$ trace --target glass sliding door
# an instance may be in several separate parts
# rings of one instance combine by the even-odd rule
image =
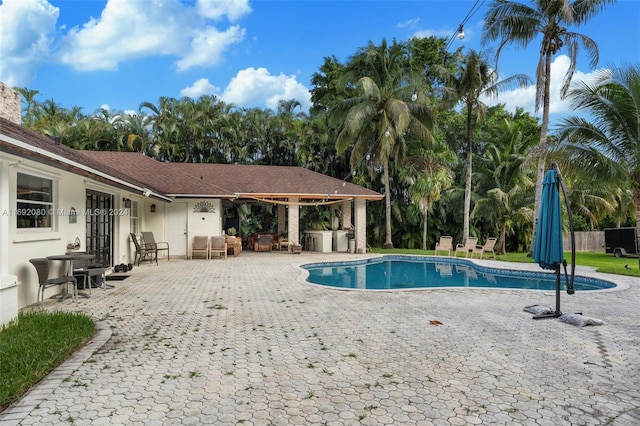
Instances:
[[[108,194],[90,190],[86,191],[86,253],[95,255],[95,262],[104,266],[112,266],[113,257],[113,244],[112,240],[113,230],[113,216],[111,213],[113,210],[113,196]]]

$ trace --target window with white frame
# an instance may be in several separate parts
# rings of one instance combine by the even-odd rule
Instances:
[[[44,228],[52,228],[52,221],[54,209],[53,186],[53,180],[24,173],[17,173],[17,203],[16,207],[17,229]]]

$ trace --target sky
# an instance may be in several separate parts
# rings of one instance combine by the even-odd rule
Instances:
[[[495,51],[496,45],[482,46],[481,41],[483,19],[491,0],[349,0],[195,0],[0,0],[0,81],[10,86],[37,90],[40,103],[49,99],[66,108],[80,106],[84,114],[91,114],[103,108],[113,112],[136,112],[143,101],[157,104],[160,97],[182,98],[214,95],[239,107],[277,108],[279,100],[297,99],[305,112],[310,106],[311,80],[326,58],[334,56],[343,63],[370,41],[378,46],[383,39],[404,41],[414,37],[436,36],[451,39],[449,51],[457,48]],[[586,24],[573,29],[596,40],[600,53],[599,68],[640,63],[640,0],[618,0]],[[534,79],[539,49],[539,39],[525,49],[507,45],[501,54],[498,69],[501,78],[523,73]],[[552,120],[572,112],[568,102],[559,100],[559,88],[569,63],[567,55],[558,54],[552,65]],[[535,88],[531,87],[503,93],[488,104],[503,103],[511,111],[519,107],[537,117],[534,107]],[[585,52],[580,51],[574,80],[585,79],[594,71]],[[461,41],[454,35],[462,22],[465,36]]]

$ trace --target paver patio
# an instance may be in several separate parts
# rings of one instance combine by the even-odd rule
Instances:
[[[461,288],[390,292],[343,291],[302,283],[299,263],[362,258],[367,255],[260,253],[246,252],[224,260],[173,260],[133,268],[129,278],[106,290],[94,289],[92,298],[60,303],[48,301],[46,309],[80,310],[98,319],[101,330],[91,344],[53,372],[21,400],[0,415],[0,424],[115,424],[140,425],[203,424],[228,425],[386,424],[401,425],[569,425],[638,424],[640,400],[640,278],[612,277],[630,287],[626,290],[605,292],[578,292],[572,296],[562,295],[562,312],[579,312],[605,321],[605,325],[579,328],[554,319],[535,321],[522,307],[538,303],[554,306],[554,296],[550,292]],[[535,263],[518,267],[540,270]]]

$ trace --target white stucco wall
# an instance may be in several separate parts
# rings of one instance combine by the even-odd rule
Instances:
[[[0,187],[0,199],[6,199],[8,207],[2,206],[0,217],[2,221],[0,240],[3,248],[2,252],[6,259],[5,271],[0,271],[0,275],[16,275],[18,283],[17,289],[18,309],[37,302],[38,281],[35,269],[30,263],[28,259],[66,253],[68,245],[78,238],[81,244],[80,251],[86,250],[86,190],[91,189],[114,196],[114,209],[122,208],[122,199],[126,197],[131,198],[136,196],[114,187],[102,184],[87,178],[5,153],[0,153],[3,173],[3,183]],[[15,213],[17,177],[18,172],[53,180],[53,199],[55,212],[52,218],[51,229],[18,229]],[[132,261],[128,250],[129,216],[117,214],[114,218],[113,241],[114,262],[125,258],[125,263]],[[67,212],[73,207],[77,213],[77,221],[71,224]],[[59,291],[58,286],[46,290],[45,297],[49,297]],[[64,267],[60,261],[60,271]]]
[[[192,199],[188,201],[187,213],[188,240],[190,245],[194,236],[217,236],[222,235],[222,229],[221,200]],[[209,206],[208,212],[204,212],[196,211],[205,205]]]

